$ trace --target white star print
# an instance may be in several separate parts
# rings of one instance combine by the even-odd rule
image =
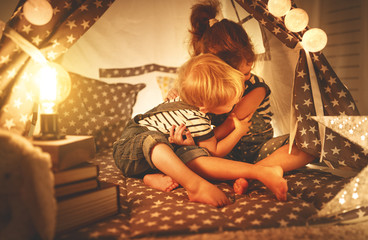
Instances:
[[[333,155],[338,154],[339,154],[339,153],[341,149],[338,149],[336,146],[332,149],[331,150],[333,153]]]
[[[317,130],[316,131],[315,126],[310,126],[309,131],[313,133],[314,134]]]
[[[320,140],[317,138],[316,137],[313,141],[313,142],[315,145],[316,146],[320,144]]]
[[[288,222],[282,219],[282,220],[279,221],[280,226],[282,227],[286,227],[288,224]]]
[[[355,162],[360,159],[358,154],[354,153],[353,154],[352,158],[353,158]]]
[[[320,69],[324,74],[328,69],[325,65],[321,65],[321,69]]]
[[[310,85],[306,83],[305,83],[303,87],[302,87],[304,90],[304,92],[308,90],[310,90]]]
[[[6,119],[5,122],[4,127],[8,129],[9,131],[12,127],[16,126],[13,119]]]
[[[0,59],[0,64],[5,64],[9,62],[10,61],[9,56],[10,55],[5,55],[7,56],[1,56]]]
[[[329,140],[334,141],[332,140],[336,137],[331,133],[330,134],[326,134],[326,135],[327,138],[325,139]]]
[[[336,78],[330,77],[330,79],[328,81],[330,85],[334,85],[332,84],[336,83]]]
[[[67,41],[68,43],[72,43],[77,39],[72,35],[74,34],[71,34],[67,36]]]
[[[79,10],[83,12],[84,11],[88,11],[88,5],[84,4],[80,6],[79,9]]]
[[[325,86],[325,93],[331,93],[331,89],[328,85],[326,88]]]
[[[306,131],[308,131],[304,128],[303,128],[300,130],[301,136],[306,135]]]
[[[33,29],[31,28],[31,24],[27,25],[23,25],[23,27],[21,31],[27,33],[25,34],[29,34]]]
[[[194,225],[189,226],[190,231],[195,232],[197,232],[200,228],[201,227],[196,224],[192,224]]]
[[[299,71],[298,71],[297,75],[298,73],[297,77],[305,78],[303,77],[307,74],[303,72],[305,71],[303,70]]]
[[[41,40],[38,34],[37,36],[33,37],[32,38],[32,43],[34,43],[37,47],[39,45],[42,40],[42,38]]]
[[[308,148],[308,144],[309,145],[306,141],[304,141],[301,146],[303,148]]]
[[[68,26],[70,30],[75,27],[77,27],[75,23],[75,20],[71,21],[69,21],[71,20],[67,21],[66,25]]]
[[[310,107],[308,106],[312,104],[312,103],[310,99],[307,99],[306,101],[305,99],[303,105],[306,105],[308,107]]]
[[[344,90],[340,90],[342,91],[338,92],[339,98],[346,97],[346,93],[347,94]]]
[[[335,99],[332,101],[331,102],[333,105],[333,107],[340,105],[339,104],[337,100]]]
[[[89,28],[90,27],[89,23],[90,21],[83,20],[82,24],[80,25],[82,26],[84,30]]]

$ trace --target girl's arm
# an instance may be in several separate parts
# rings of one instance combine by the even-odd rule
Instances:
[[[225,137],[219,141],[217,140],[216,136],[210,138],[206,140],[202,141],[198,143],[198,146],[206,148],[211,154],[212,156],[223,157],[227,155],[234,148],[237,143],[241,138],[243,136],[249,131],[249,126],[252,124],[249,122],[250,118],[246,118],[242,120],[240,120],[234,115],[236,114],[231,114],[230,118],[231,118],[234,123],[233,125],[235,126],[233,131],[231,132]]]
[[[236,105],[231,113],[235,113],[236,117],[241,120],[242,120],[248,117],[251,117],[261,103],[264,99],[266,95],[266,89],[263,87],[257,87],[244,96]],[[230,132],[234,130],[234,121],[228,118],[221,125],[215,128],[214,132],[217,139],[220,140],[227,136]]]

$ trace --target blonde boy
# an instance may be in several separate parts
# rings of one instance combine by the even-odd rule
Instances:
[[[181,67],[179,74],[178,83],[179,97],[161,104],[144,114],[138,115],[128,123],[120,139],[114,143],[114,155],[115,163],[126,177],[143,177],[145,183],[151,187],[165,191],[170,191],[180,185],[186,189],[190,200],[209,204],[215,206],[222,206],[229,204],[229,200],[223,192],[203,178],[225,180],[241,178],[251,178],[260,180],[273,191],[278,199],[285,200],[287,187],[286,182],[282,177],[282,170],[271,167],[256,166],[241,162],[230,161],[213,156],[224,156],[229,153],[242,136],[247,133],[250,124],[247,119],[240,121],[235,117],[233,117],[235,128],[231,133],[221,139],[216,139],[210,120],[206,113],[220,114],[230,112],[235,104],[240,100],[244,90],[244,75],[234,69],[212,54],[204,54],[192,58]],[[229,173],[226,168],[216,168],[222,164],[231,167],[235,165],[241,169]],[[206,167],[202,160],[215,161],[213,166]],[[271,173],[272,180],[267,179]],[[199,158],[201,164],[196,164]],[[257,174],[251,173],[257,170]]]

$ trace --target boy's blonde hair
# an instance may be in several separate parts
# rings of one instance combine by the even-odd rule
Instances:
[[[233,68],[214,55],[210,54],[203,54],[190,58],[180,69],[177,84],[177,88],[181,99],[185,102],[193,106],[210,108],[223,105],[235,99],[240,99],[242,97],[244,90],[244,75],[239,71]]]

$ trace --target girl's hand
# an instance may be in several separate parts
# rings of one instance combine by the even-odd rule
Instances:
[[[170,89],[165,99],[163,100],[166,101],[174,99],[179,95],[176,89]]]
[[[235,127],[235,129],[233,130],[237,131],[242,134],[242,136],[247,134],[252,123],[251,124],[250,120],[252,116],[252,115],[249,116],[242,120],[239,120],[234,113],[231,113],[229,117],[232,119]]]
[[[177,128],[177,130],[175,125],[174,124],[170,130],[170,137],[168,138],[169,142],[174,144],[181,145],[195,145],[194,139],[192,137],[191,133],[187,130],[185,125],[183,124],[182,124]],[[184,134],[186,138],[184,140],[183,136]]]

